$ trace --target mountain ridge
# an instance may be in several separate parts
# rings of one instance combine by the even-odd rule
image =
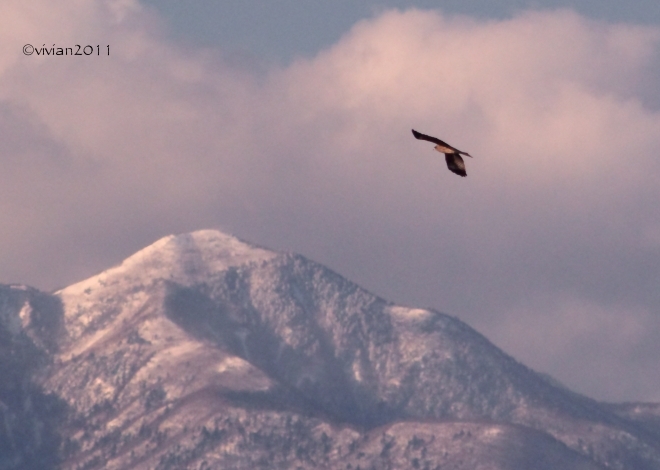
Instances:
[[[278,468],[437,468],[524,468],[530,458],[525,448],[538,448],[538,457],[563,468],[617,468],[660,469],[660,445],[651,404],[635,415],[635,407],[608,406],[555,385],[505,353],[459,319],[432,310],[401,307],[372,294],[325,267],[294,253],[278,253],[248,244],[222,232],[206,230],[161,239],[106,271],[49,295],[41,310],[29,303],[5,309],[6,324],[27,336],[50,359],[31,380],[47,394],[66,404],[67,417],[52,429],[61,436],[62,468],[255,468],[263,457]]]

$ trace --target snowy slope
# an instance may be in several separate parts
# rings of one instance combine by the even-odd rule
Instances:
[[[630,408],[612,408],[561,388],[514,360],[460,320],[434,311],[396,306],[364,290],[334,272],[299,255],[267,251],[220,232],[208,230],[164,238],[132,256],[118,266],[55,293],[50,336],[36,335],[30,301],[8,310],[6,324],[15,330],[28,332],[52,360],[36,377],[44,390],[66,404],[68,418],[59,431],[63,439],[63,468],[375,468],[454,468],[458,469],[581,468],[660,469],[660,440],[652,419],[635,419]]]

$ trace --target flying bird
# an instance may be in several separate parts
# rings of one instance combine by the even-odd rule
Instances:
[[[446,163],[450,171],[463,177],[467,176],[465,164],[461,154],[473,158],[467,153],[459,150],[437,138],[420,133],[413,129],[412,132],[415,138],[421,140],[425,140],[437,144],[434,148],[438,151],[445,154]]]

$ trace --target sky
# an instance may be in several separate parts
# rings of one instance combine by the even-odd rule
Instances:
[[[268,248],[294,251],[326,265],[382,297],[407,306],[430,307],[462,319],[526,365],[551,375],[576,391],[607,401],[660,401],[660,203],[660,5],[656,0],[625,2],[603,1],[446,1],[228,2],[156,0],[3,0],[0,13],[0,283],[26,283],[47,291],[60,288],[109,268],[162,236],[213,227]],[[453,175],[430,143],[414,140],[411,128],[436,136],[475,156],[467,161],[467,179]],[[38,50],[91,45],[95,53],[88,56],[25,55],[27,44]]]

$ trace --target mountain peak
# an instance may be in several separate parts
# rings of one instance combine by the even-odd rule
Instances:
[[[119,280],[123,283],[152,282],[165,279],[184,284],[188,284],[205,278],[214,272],[222,271],[229,267],[265,261],[274,257],[276,253],[244,242],[233,236],[217,230],[208,229],[183,234],[166,236],[125,259],[122,263],[103,272],[59,291],[63,298],[72,295],[76,296],[85,291],[93,290],[100,285],[107,286]]]
[[[50,296],[57,302],[33,301],[21,312],[22,292],[7,287],[0,297],[15,310],[6,314],[8,329],[30,326],[31,338],[41,339],[48,328],[54,333],[46,352],[52,356],[51,365],[39,375],[44,390],[67,404],[70,426],[63,432],[72,451],[62,468],[258,468],[435,468],[440,465],[459,469],[488,468],[507,470],[526,467],[527,454],[548,464],[533,468],[619,468],[660,469],[660,434],[652,409],[641,419],[627,409],[615,410],[566,390],[514,360],[461,320],[435,311],[394,305],[303,256],[265,250],[213,229],[162,238],[112,268]],[[61,322],[20,322],[24,318],[43,319],[58,311]],[[488,458],[500,454],[494,467]]]
[[[176,235],[171,235],[164,237],[126,259],[118,268],[128,271],[137,271],[152,278],[177,276],[194,274],[195,269],[201,269],[200,276],[210,272],[223,270],[229,267],[267,260],[273,257],[275,253],[244,242],[233,236],[217,230],[208,229]]]

